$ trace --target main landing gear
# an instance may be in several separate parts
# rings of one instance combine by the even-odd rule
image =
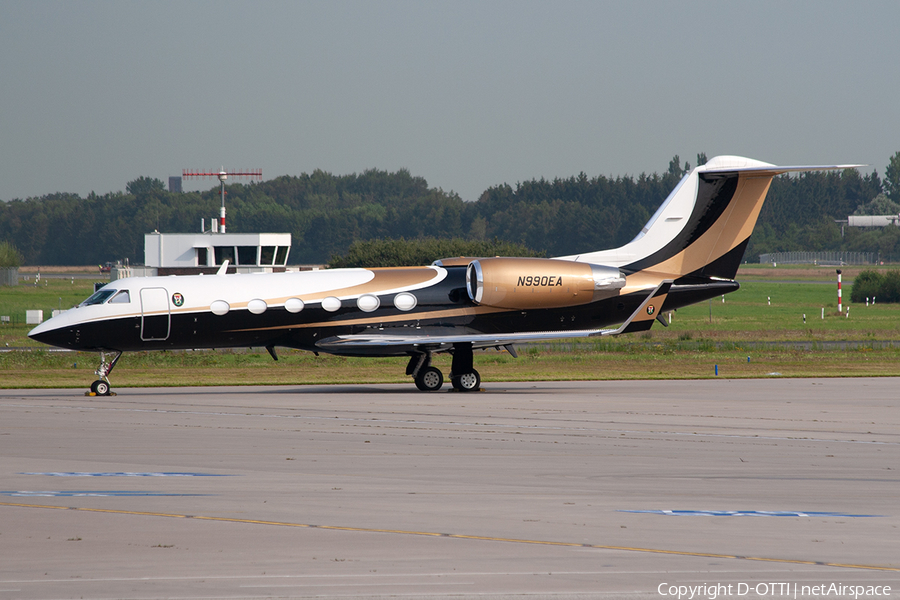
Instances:
[[[111,391],[108,376],[115,366],[122,354],[120,351],[116,351],[111,361],[107,362],[106,357],[108,352],[101,352],[101,364],[95,372],[99,379],[91,384],[90,391],[85,395],[104,396],[116,395]]]
[[[471,343],[460,343],[454,345],[450,377],[451,384],[455,390],[462,392],[476,391],[480,389],[481,381],[480,375],[473,367],[473,352]],[[406,370],[407,375],[411,375],[419,391],[437,391],[442,387],[444,380],[442,372],[435,367],[431,366],[432,353],[427,351],[412,356]]]

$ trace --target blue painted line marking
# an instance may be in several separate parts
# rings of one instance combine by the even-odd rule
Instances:
[[[884,515],[853,514],[837,512],[805,511],[724,511],[702,510],[619,510],[616,512],[638,513],[664,515],[671,516],[746,516],[769,517],[832,517],[855,518],[880,517]]]
[[[61,477],[228,477],[233,475],[214,474],[206,473],[178,472],[25,472],[18,474],[27,475],[37,475]]]
[[[79,491],[26,491],[0,491],[0,495],[18,497],[132,497],[155,496],[207,496],[210,494],[194,494],[174,493],[152,492],[125,490],[101,490]]]

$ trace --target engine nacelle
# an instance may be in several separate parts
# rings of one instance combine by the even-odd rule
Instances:
[[[617,268],[570,261],[535,258],[484,258],[471,261],[467,269],[467,289],[469,297],[478,304],[501,308],[520,309],[555,308],[580,305],[616,295],[625,285],[625,276]]]

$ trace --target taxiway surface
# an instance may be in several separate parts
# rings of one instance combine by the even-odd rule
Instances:
[[[891,586],[890,597],[900,597],[900,379],[885,378],[600,382],[488,383],[482,393],[420,393],[411,385],[378,385],[120,389],[116,397],[86,398],[81,390],[0,390],[0,598],[299,598],[312,597],[669,598],[674,586],[731,585],[732,597],[786,597],[814,585]]]

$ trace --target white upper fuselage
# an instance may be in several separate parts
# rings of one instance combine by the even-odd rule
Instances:
[[[60,314],[34,328],[28,335],[36,336],[49,330],[106,320],[162,314],[213,313],[222,316],[233,310],[250,310],[255,314],[262,314],[270,308],[296,307],[294,313],[310,308],[328,306],[327,298],[336,298],[342,302],[357,301],[362,297],[413,291],[440,282],[446,275],[446,270],[439,267],[422,267],[429,272],[417,278],[417,282],[404,285],[388,285],[379,289],[369,286],[376,277],[376,271],[358,268],[297,272],[123,278],[104,286],[104,290],[129,290],[130,301],[126,303],[105,303],[90,305],[81,305]],[[147,290],[165,290],[165,296],[171,300],[168,306],[149,306]]]

